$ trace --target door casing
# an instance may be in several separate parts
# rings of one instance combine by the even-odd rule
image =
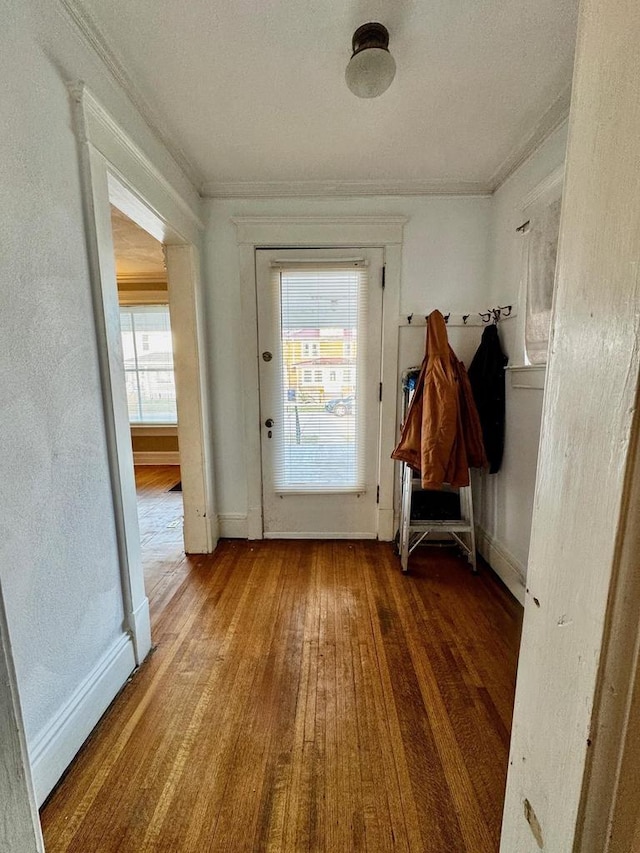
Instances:
[[[243,341],[242,367],[243,387],[245,392],[244,423],[247,506],[247,535],[249,539],[263,539],[261,460],[261,436],[259,394],[255,251],[259,248],[377,248],[384,249],[385,283],[382,331],[382,381],[378,470],[379,474],[378,539],[392,541],[394,534],[394,463],[389,456],[396,437],[398,325],[403,228],[408,218],[402,216],[386,216],[234,217],[239,251]]]
[[[144,587],[130,429],[126,399],[110,210],[111,203],[165,245],[169,278],[169,299],[174,333],[188,344],[178,347],[175,362],[176,387],[178,396],[178,434],[180,444],[193,449],[181,455],[185,522],[185,548],[195,552],[211,552],[217,541],[217,519],[213,510],[213,488],[203,351],[203,335],[198,251],[203,224],[181,196],[173,189],[82,83],[70,87],[79,148],[90,274],[93,297],[105,423],[126,627],[130,635],[136,663],[141,663],[151,649],[149,606]]]

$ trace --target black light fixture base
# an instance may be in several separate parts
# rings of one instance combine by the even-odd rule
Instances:
[[[356,30],[353,36],[352,41],[353,56],[366,49],[373,48],[388,50],[389,38],[389,33],[385,26],[377,22],[370,22],[362,25]]]

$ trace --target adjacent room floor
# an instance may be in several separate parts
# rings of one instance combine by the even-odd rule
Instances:
[[[182,492],[173,488],[180,483],[180,467],[176,465],[160,466],[136,466],[135,471],[138,513],[145,587],[153,619],[165,605],[189,570],[190,560],[184,553],[183,526],[183,503]]]
[[[486,567],[477,578],[453,551],[429,549],[416,551],[411,576],[402,576],[391,545],[375,542],[225,541],[212,556],[191,559],[164,609],[156,608],[153,637],[157,648],[115,702],[41,812],[47,852],[112,853],[232,851],[414,851],[418,853],[482,853],[498,849],[522,609]]]

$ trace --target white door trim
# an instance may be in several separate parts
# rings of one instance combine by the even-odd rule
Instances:
[[[178,306],[183,321],[188,320],[186,339],[192,334],[196,342],[188,357],[176,363],[176,382],[179,398],[179,438],[187,428],[190,442],[196,442],[200,451],[182,474],[185,506],[189,503],[188,494],[193,494],[194,525],[185,524],[185,534],[193,528],[196,547],[185,541],[188,551],[211,551],[218,539],[212,504],[212,482],[208,432],[203,371],[201,319],[199,315],[200,286],[197,262],[202,225],[198,214],[170,184],[81,83],[70,87],[74,108],[85,209],[85,218],[106,431],[126,624],[132,639],[137,664],[143,661],[151,647],[150,620],[142,568],[130,432],[123,375],[118,301],[110,217],[111,202],[161,242],[169,245],[169,264],[178,279],[175,298],[170,295],[172,315]]]
[[[638,766],[640,759],[640,579],[637,566],[640,543],[640,361],[638,308],[640,287],[640,199],[638,178],[640,5],[634,0],[613,3],[584,0],[580,7],[554,299],[554,313],[545,390],[525,604],[501,842],[502,853],[570,853],[620,853],[638,849]]]
[[[407,218],[403,216],[314,216],[310,217],[233,217],[239,249],[242,327],[243,341],[242,374],[244,391],[244,421],[247,498],[247,532],[250,539],[263,538],[259,393],[255,250],[259,248],[295,248],[344,247],[383,248],[386,271],[383,311],[382,348],[382,391],[379,452],[379,473],[380,495],[378,510],[378,539],[391,540],[394,534],[393,519],[394,463],[389,456],[395,441],[398,335],[397,317],[400,311],[400,283],[403,230]]]

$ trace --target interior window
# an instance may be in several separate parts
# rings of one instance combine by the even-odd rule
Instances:
[[[172,341],[168,305],[155,305],[150,306],[121,306],[120,311],[121,332],[129,417],[130,423],[141,424],[177,424],[177,416]]]

